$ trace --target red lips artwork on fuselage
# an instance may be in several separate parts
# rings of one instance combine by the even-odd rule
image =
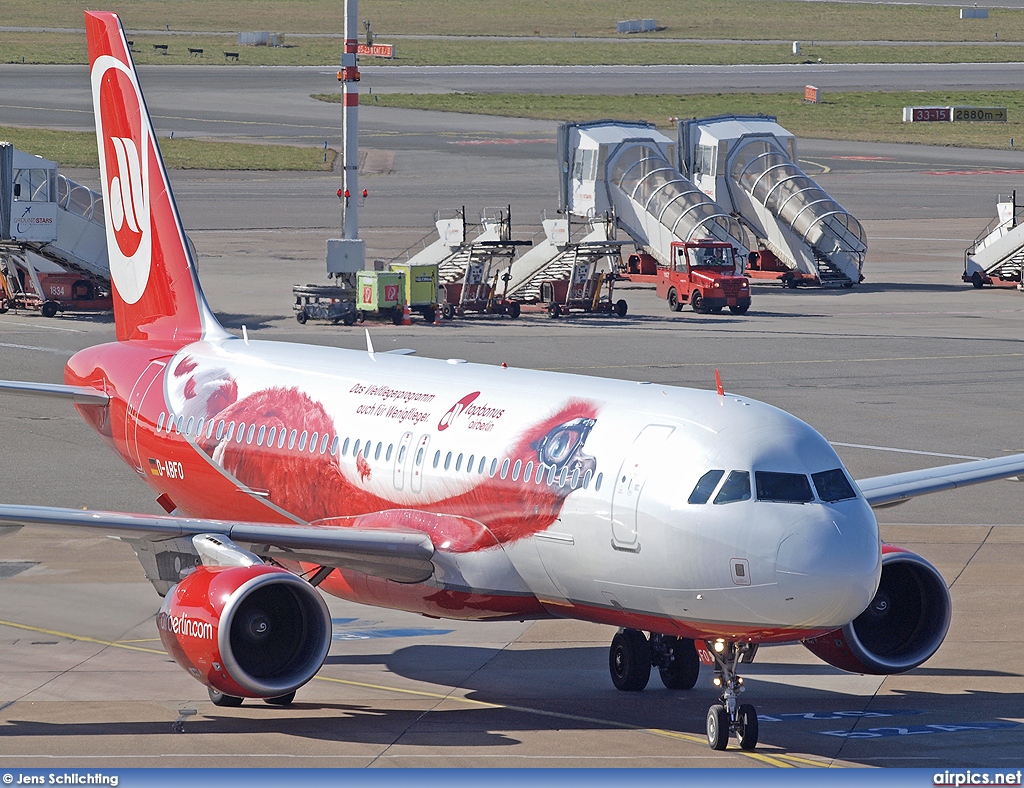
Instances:
[[[482,522],[502,545],[544,530],[556,520],[566,497],[581,484],[583,477],[594,472],[595,460],[583,453],[584,443],[597,418],[596,404],[572,398],[543,420],[527,428],[512,446],[498,455],[498,468],[507,461],[505,478],[487,471],[459,474],[452,482],[452,494],[441,497],[424,491],[415,502],[393,500],[364,486],[379,474],[386,479],[395,461],[359,450],[351,478],[341,467],[340,453],[298,450],[291,446],[269,447],[214,434],[196,439],[199,446],[226,471],[251,489],[267,492],[269,501],[308,522],[393,509],[415,508],[437,513],[458,515]],[[294,432],[333,438],[341,433],[323,405],[295,387],[268,387],[238,399],[238,385],[226,369],[199,368],[188,356],[173,367],[172,387],[184,401],[183,414],[238,425],[255,425],[267,435]]]

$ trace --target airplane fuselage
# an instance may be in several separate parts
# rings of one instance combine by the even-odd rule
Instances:
[[[102,409],[78,406],[85,417],[153,489],[191,516],[277,523],[318,523],[383,510],[408,509],[460,516],[462,525],[432,536],[438,571],[425,583],[403,584],[340,569],[323,581],[322,590],[352,600],[454,618],[565,616],[694,638],[715,636],[763,642],[792,641],[840,627],[867,608],[881,573],[877,521],[861,495],[822,501],[821,474],[843,469],[831,446],[811,427],[777,408],[743,397],[658,385],[386,354],[233,339],[163,349],[148,343],[119,343],[83,350],[67,364],[66,382],[103,388],[114,395],[106,424],[97,422]],[[762,474],[784,491],[764,493]]]

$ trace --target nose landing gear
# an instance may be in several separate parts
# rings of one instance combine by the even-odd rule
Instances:
[[[722,690],[720,702],[709,708],[706,721],[708,744],[712,749],[721,751],[726,749],[730,735],[735,734],[743,750],[755,750],[759,733],[756,709],[750,704],[738,704],[738,695],[744,691],[743,680],[738,674],[738,664],[752,662],[757,649],[757,644],[727,642],[721,639],[708,643],[710,652],[715,662],[714,684]]]

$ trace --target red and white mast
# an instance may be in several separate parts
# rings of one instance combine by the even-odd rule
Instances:
[[[358,215],[359,191],[358,170],[358,107],[359,103],[358,82],[360,78],[357,62],[358,0],[345,0],[345,44],[342,58],[343,120],[344,147],[343,152],[343,236],[347,239],[359,238]]]

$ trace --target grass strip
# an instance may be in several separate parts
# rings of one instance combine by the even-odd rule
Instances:
[[[809,3],[780,0],[647,0],[634,11],[619,0],[518,0],[514,3],[488,0],[362,0],[360,21],[369,20],[381,43],[394,34],[569,36],[615,36],[617,21],[640,16],[657,19],[660,29],[654,37],[803,40],[852,40],[993,41],[997,33],[1001,39],[1024,41],[1024,10],[991,8],[987,19],[959,19],[959,7],[871,3]],[[344,20],[336,0],[205,0],[196,3],[177,0],[136,0],[123,6],[122,20],[128,32],[141,30],[222,31],[233,36],[240,30],[263,30],[278,33],[342,33]],[[4,0],[4,23],[22,26],[79,29],[84,27],[81,0]]]
[[[707,117],[720,114],[765,114],[777,116],[781,125],[799,137],[876,142],[908,143],[997,149],[1024,148],[1024,91],[973,91],[969,92],[825,92],[820,104],[806,103],[800,93],[759,94],[753,93],[686,95],[636,95],[624,96],[492,94],[457,93],[441,94],[360,94],[361,104],[367,105],[563,121],[583,121],[607,118],[626,120],[646,119],[664,128],[672,127],[672,117]],[[1009,120],[1004,123],[902,123],[903,106],[968,106],[1007,107]],[[322,100],[339,101],[339,97],[330,94],[314,96]]]
[[[166,167],[175,169],[290,171],[330,171],[337,153],[330,149],[325,164],[323,148],[303,148],[292,146],[220,142],[195,139],[164,139],[159,141]],[[0,127],[0,140],[11,142],[16,148],[56,162],[63,167],[98,168],[98,159],[95,133],[88,132],[69,132],[32,128]]]

